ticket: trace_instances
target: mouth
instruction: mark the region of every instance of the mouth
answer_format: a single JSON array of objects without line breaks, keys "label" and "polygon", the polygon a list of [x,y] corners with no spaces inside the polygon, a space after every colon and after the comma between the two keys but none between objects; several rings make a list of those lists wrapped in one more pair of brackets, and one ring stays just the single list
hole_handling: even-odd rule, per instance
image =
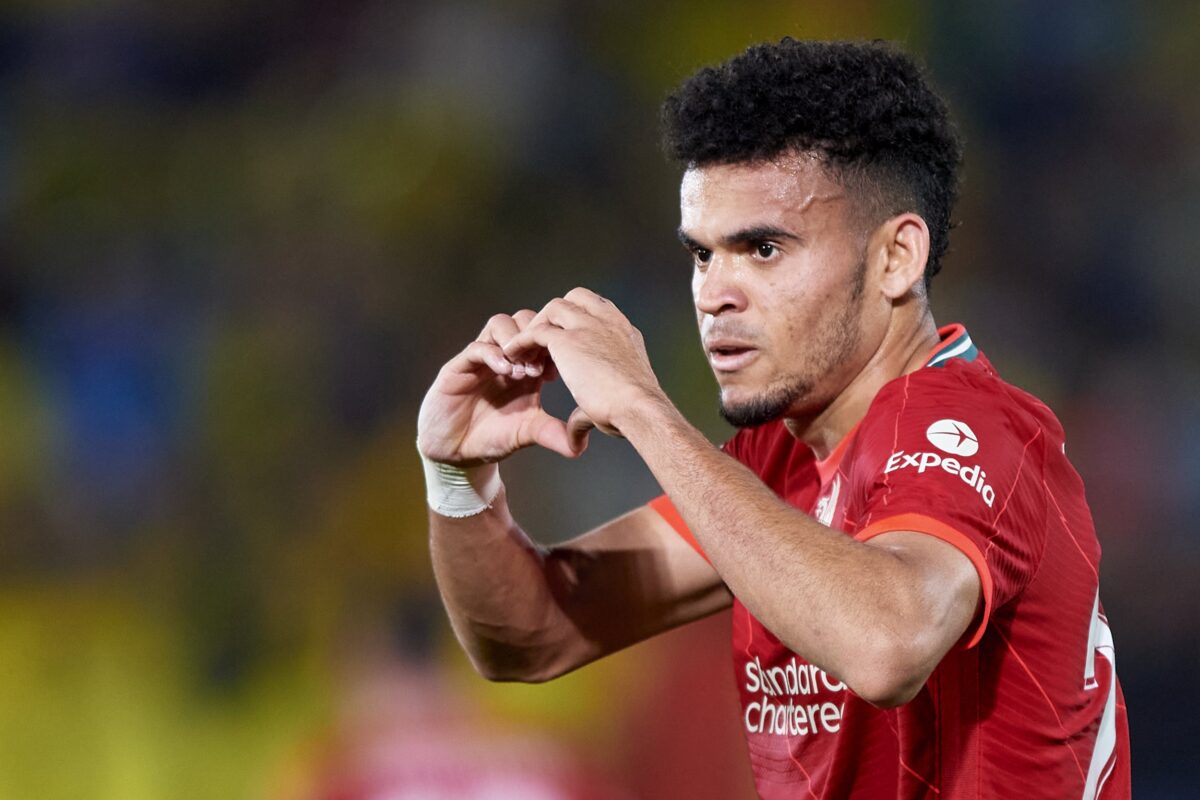
[{"label": "mouth", "polygon": [[706,347],[709,363],[716,372],[735,372],[746,367],[757,358],[759,353],[758,349],[746,344],[734,342],[716,342]]}]

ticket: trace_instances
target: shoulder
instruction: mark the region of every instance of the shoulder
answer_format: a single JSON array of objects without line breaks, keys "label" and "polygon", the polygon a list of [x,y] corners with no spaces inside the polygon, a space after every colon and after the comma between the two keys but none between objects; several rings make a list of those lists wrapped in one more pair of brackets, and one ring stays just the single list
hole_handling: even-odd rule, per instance
[{"label": "shoulder", "polygon": [[941,366],[922,368],[889,382],[878,393],[863,423],[864,427],[874,427],[900,417],[930,416],[939,419],[950,417],[968,417],[984,428],[1015,433],[1031,433],[1040,430],[1054,438],[1061,438],[1061,425],[1049,407],[1037,397],[1003,380],[982,356],[978,360],[969,362],[956,359]]},{"label": "shoulder", "polygon": [[1006,463],[1014,459],[1026,464],[1043,460],[1053,449],[1061,450],[1064,437],[1061,424],[1043,401],[1003,380],[983,357],[973,361],[954,360],[942,366],[923,368],[891,381],[879,391],[860,427],[856,443],[856,455],[868,469],[902,452],[931,452],[941,457],[976,458],[1001,471]]}]

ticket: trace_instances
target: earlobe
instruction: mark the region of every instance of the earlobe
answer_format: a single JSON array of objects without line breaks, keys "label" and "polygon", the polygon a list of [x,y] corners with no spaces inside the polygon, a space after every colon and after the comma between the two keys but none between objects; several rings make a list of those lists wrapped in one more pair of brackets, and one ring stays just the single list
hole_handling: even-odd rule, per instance
[{"label": "earlobe", "polygon": [[883,227],[887,257],[881,287],[885,295],[894,301],[906,296],[922,280],[929,253],[929,232],[925,221],[917,214],[905,213],[888,220]]}]

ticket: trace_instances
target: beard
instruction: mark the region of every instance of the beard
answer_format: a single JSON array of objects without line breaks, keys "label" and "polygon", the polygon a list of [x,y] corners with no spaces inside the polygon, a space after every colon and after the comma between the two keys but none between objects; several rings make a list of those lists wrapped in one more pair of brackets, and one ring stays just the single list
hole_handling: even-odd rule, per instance
[{"label": "beard", "polygon": [[726,404],[723,399],[720,401],[719,412],[722,418],[730,425],[739,428],[756,427],[779,419],[802,398],[810,394],[813,387],[811,382],[802,378],[796,378],[793,383],[778,387],[766,393],[739,404]]},{"label": "beard", "polygon": [[719,398],[719,411],[722,418],[731,425],[738,428],[755,427],[777,420],[798,406],[812,405],[814,390],[824,377],[847,360],[858,347],[861,337],[860,319],[865,281],[866,257],[864,253],[851,284],[850,296],[837,318],[819,330],[810,351],[812,355],[800,374],[787,376],[757,396],[738,404],[727,404],[723,398]]}]

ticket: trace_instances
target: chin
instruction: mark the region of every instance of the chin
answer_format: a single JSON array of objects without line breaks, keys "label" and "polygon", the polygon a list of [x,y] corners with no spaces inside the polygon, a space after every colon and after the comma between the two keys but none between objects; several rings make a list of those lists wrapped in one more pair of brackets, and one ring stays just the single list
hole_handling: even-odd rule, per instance
[{"label": "chin", "polygon": [[772,385],[751,390],[744,388],[722,387],[720,394],[720,414],[727,422],[736,427],[754,427],[778,420],[809,404],[814,396],[814,383],[801,377],[793,377],[776,382]]},{"label": "chin", "polygon": [[731,425],[741,428],[754,427],[778,420],[784,416],[793,406],[795,398],[789,394],[766,392],[754,396],[739,398],[727,398],[723,392],[720,404],[720,415]]}]

